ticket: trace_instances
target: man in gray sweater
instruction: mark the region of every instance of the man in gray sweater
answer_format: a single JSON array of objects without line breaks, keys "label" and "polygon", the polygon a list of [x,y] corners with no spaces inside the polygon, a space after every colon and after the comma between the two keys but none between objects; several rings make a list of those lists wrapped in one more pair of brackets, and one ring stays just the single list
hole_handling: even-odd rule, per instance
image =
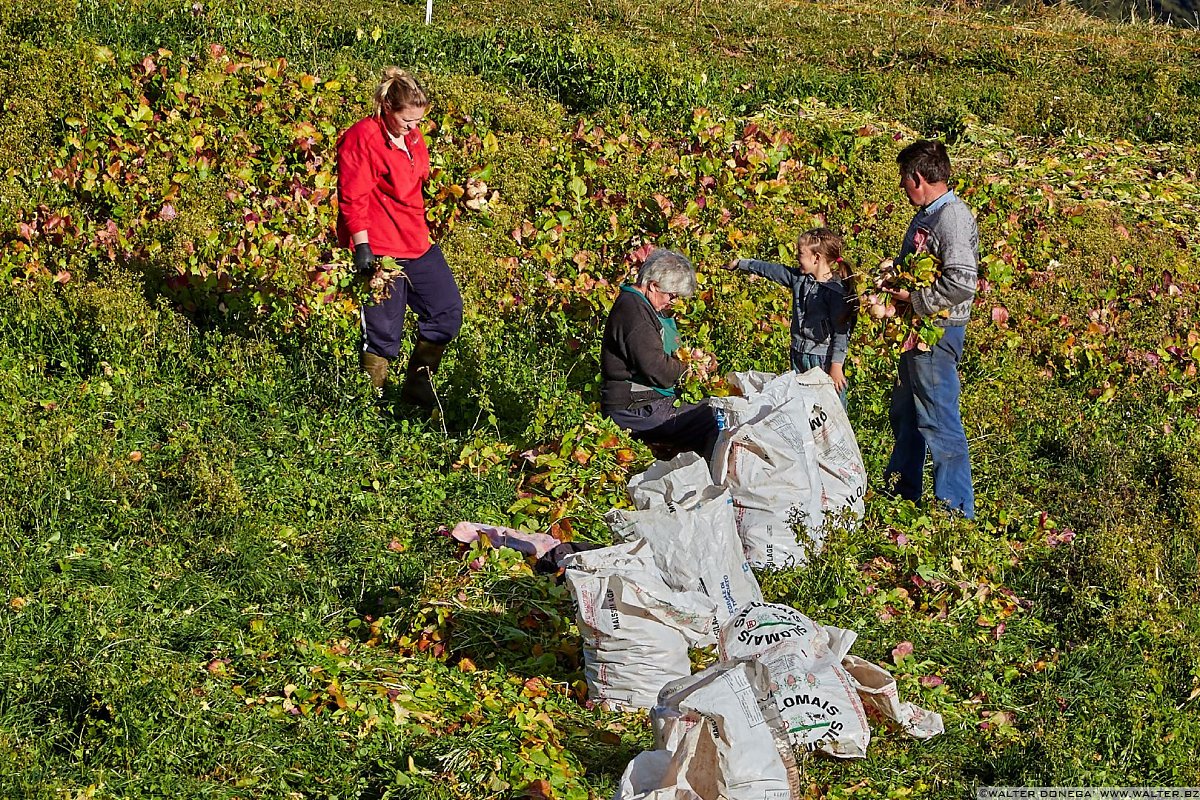
[{"label": "man in gray sweater", "polygon": [[897,157],[901,185],[910,203],[918,209],[909,226],[896,262],[900,264],[915,254],[928,253],[940,261],[940,273],[930,286],[914,291],[884,287],[898,302],[910,303],[916,315],[927,318],[946,312],[936,323],[945,329],[938,343],[927,351],[908,350],[899,357],[898,380],[892,391],[890,417],[895,441],[884,482],[895,481],[895,490],[902,498],[920,502],[927,450],[933,458],[934,496],[948,507],[972,519],[975,513],[968,445],[961,418],[958,367],[963,352],[964,336],[976,290],[979,241],[978,229],[970,210],[949,187],[950,162],[943,143],[923,140],[907,146]]}]

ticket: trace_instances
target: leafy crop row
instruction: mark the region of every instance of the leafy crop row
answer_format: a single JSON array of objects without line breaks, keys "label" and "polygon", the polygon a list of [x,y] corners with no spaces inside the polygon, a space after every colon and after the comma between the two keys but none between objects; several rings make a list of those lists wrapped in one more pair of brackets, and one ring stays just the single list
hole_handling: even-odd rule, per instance
[{"label": "leafy crop row", "polygon": [[[863,655],[890,665],[905,695],[946,715],[948,734],[924,745],[882,728],[862,763],[804,762],[810,797],[959,797],[981,784],[1194,784],[1200,668],[1197,365],[1200,360],[1197,155],[1187,127],[1189,83],[1174,80],[1190,63],[1168,36],[1130,29],[1171,57],[1120,56],[1147,77],[1056,111],[1082,130],[1049,136],[1032,118],[1053,106],[1066,46],[1017,47],[999,33],[948,53],[939,35],[907,45],[874,15],[858,30],[815,6],[700,7],[702,15],[743,14],[726,32],[659,40],[690,25],[688,14],[618,3],[580,8],[503,6],[538,23],[501,41],[480,3],[427,33],[360,1],[329,10],[302,3],[172,5],[150,2],[44,4],[4,12],[7,87],[5,184],[0,303],[0,527],[9,543],[0,556],[0,793],[9,796],[603,797],[650,734],[643,721],[588,708],[568,595],[513,554],[452,546],[436,530],[464,518],[604,541],[603,512],[624,502],[624,484],[651,456],[595,412],[598,331],[616,287],[650,245],[684,248],[700,267],[700,292],[679,308],[683,337],[726,368],[781,369],[786,362],[788,300],[772,287],[715,269],[733,254],[791,261],[795,233],[821,222],[846,233],[849,259],[863,272],[894,251],[908,221],[892,158],[920,121],[954,132],[958,190],[981,222],[983,279],[963,365],[964,405],[981,510],[975,524],[871,494],[862,529],[830,533],[826,552],[805,569],[762,578],[768,596],[860,633]],[[335,134],[366,111],[371,69],[405,45],[430,63],[431,217],[467,298],[467,322],[439,377],[448,431],[373,402],[354,362],[360,295],[331,239]],[[851,413],[871,476],[880,476],[888,452],[887,403],[895,350],[864,315],[851,348]],[[950,102],[938,121],[918,93],[970,68],[983,77],[958,83],[991,111]],[[1145,124],[1116,106],[1088,121],[1100,99],[1159,94]],[[779,67],[764,54],[816,51],[814,36],[838,55]],[[1087,51],[1074,51],[1084,83],[1108,74]],[[1112,139],[1105,131],[1152,131],[1159,144]],[[813,18],[811,35],[780,27],[801,10]],[[1058,33],[1104,38],[1068,16]],[[1008,116],[1011,97],[1032,98],[1025,121]]]}]

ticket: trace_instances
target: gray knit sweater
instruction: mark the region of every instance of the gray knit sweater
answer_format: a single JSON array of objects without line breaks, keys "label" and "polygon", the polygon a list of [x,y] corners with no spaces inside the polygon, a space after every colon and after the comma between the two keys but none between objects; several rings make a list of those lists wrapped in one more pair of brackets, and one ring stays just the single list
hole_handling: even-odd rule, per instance
[{"label": "gray knit sweater", "polygon": [[941,273],[931,286],[912,293],[911,300],[914,311],[919,317],[926,317],[949,308],[949,317],[936,323],[945,326],[965,326],[969,318],[977,285],[979,242],[978,230],[972,213],[953,191],[949,191],[916,213],[907,231],[896,263],[900,263],[914,252],[927,251],[941,261]]}]

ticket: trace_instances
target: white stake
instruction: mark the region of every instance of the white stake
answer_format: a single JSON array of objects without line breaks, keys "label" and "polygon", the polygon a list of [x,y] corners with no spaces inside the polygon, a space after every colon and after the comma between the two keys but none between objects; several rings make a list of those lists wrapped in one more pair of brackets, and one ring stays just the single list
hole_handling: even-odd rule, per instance
[{"label": "white stake", "polygon": [[426,15],[425,22],[427,26],[431,24],[432,13],[433,7],[433,0],[426,0]]}]

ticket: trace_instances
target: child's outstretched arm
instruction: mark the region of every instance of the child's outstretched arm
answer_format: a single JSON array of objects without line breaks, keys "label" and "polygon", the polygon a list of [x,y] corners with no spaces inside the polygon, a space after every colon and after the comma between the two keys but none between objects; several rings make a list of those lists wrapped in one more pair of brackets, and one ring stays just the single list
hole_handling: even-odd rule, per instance
[{"label": "child's outstretched arm", "polygon": [[735,259],[726,264],[725,268],[730,270],[750,272],[787,287],[791,287],[802,278],[802,274],[797,270],[793,270],[781,264],[753,259]]}]

